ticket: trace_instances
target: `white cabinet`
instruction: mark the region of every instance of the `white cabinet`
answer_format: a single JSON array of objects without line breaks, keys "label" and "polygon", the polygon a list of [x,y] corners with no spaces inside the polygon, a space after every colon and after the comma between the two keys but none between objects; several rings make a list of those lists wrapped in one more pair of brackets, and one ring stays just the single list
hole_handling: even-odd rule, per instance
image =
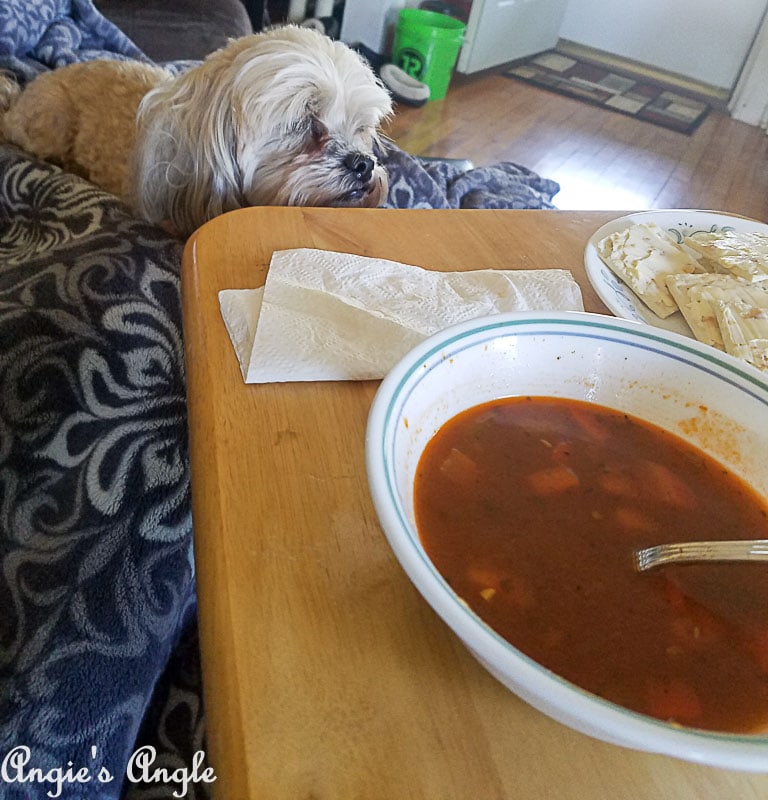
[{"label": "white cabinet", "polygon": [[345,0],[343,17],[340,34],[341,40],[349,44],[360,42],[378,54],[388,54],[391,47],[394,31],[401,8],[417,5],[416,0],[409,2],[405,0]]},{"label": "white cabinet", "polygon": [[464,44],[459,57],[457,68],[460,72],[471,73],[534,54],[555,46],[557,42],[568,0],[474,0],[468,21]]}]

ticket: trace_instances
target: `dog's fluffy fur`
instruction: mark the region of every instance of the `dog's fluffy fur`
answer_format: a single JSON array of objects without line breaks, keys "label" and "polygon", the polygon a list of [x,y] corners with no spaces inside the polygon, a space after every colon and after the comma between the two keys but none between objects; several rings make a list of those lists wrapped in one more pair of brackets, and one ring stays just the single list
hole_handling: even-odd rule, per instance
[{"label": "dog's fluffy fur", "polygon": [[351,49],[310,29],[288,26],[235,40],[177,78],[163,68],[142,63],[103,60],[80,63],[41,74],[22,91],[8,78],[0,77],[0,135],[42,159],[57,163],[130,202],[149,221],[168,224],[182,236],[222,212],[249,205],[312,205],[377,206],[386,198],[387,178],[379,161],[380,123],[392,112],[389,94],[361,57]]}]

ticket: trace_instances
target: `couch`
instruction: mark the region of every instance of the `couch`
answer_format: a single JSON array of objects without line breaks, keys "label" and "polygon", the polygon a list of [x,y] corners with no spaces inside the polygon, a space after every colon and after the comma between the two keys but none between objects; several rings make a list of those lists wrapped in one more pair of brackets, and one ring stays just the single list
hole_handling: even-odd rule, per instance
[{"label": "couch", "polygon": [[252,2],[247,8],[240,0],[96,0],[95,4],[99,11],[118,26],[146,55],[156,62],[202,59],[210,52],[224,45],[228,39],[245,35],[261,28],[264,23],[262,7],[259,20],[257,5],[265,5]]}]

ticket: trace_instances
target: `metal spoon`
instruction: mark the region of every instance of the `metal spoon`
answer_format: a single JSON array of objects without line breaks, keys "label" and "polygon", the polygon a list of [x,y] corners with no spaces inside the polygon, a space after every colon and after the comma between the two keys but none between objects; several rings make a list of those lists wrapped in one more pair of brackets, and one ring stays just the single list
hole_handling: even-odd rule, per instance
[{"label": "metal spoon", "polygon": [[768,561],[768,539],[756,540],[707,541],[666,544],[639,549],[634,554],[634,563],[637,570],[644,571],[660,565],[676,563],[713,561],[717,562],[738,561]]}]

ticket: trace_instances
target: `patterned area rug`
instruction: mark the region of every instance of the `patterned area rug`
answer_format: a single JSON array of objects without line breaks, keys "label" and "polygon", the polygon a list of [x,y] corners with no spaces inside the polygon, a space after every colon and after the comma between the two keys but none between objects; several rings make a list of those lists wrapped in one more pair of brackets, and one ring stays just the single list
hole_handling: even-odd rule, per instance
[{"label": "patterned area rug", "polygon": [[706,116],[710,109],[709,104],[680,93],[675,89],[644,77],[633,76],[627,72],[616,72],[604,66],[576,59],[571,56],[552,50],[535,56],[510,68],[505,74],[544,88],[686,134],[691,134]]}]

